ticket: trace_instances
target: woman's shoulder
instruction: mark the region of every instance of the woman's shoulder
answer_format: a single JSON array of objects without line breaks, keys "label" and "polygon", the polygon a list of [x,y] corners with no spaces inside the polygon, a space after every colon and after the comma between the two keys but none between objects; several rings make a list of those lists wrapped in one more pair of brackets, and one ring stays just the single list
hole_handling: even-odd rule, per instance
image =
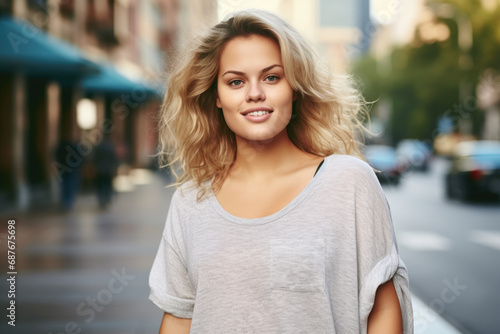
[{"label": "woman's shoulder", "polygon": [[368,163],[357,157],[348,155],[334,154],[325,158],[325,168],[322,182],[337,189],[341,189],[345,190],[349,189],[353,190],[360,189],[370,189],[379,191],[380,185],[374,170]]},{"label": "woman's shoulder", "polygon": [[337,154],[333,154],[326,157],[324,162],[328,161],[328,164],[326,164],[330,173],[340,174],[345,177],[351,176],[354,177],[369,177],[374,176],[374,172],[371,166],[360,158],[351,155]]},{"label": "woman's shoulder", "polygon": [[357,157],[346,155],[333,155],[328,157],[329,161],[322,180],[321,184],[332,192],[346,195],[350,193],[360,197],[378,198],[382,199],[385,195],[373,168],[368,163]]}]

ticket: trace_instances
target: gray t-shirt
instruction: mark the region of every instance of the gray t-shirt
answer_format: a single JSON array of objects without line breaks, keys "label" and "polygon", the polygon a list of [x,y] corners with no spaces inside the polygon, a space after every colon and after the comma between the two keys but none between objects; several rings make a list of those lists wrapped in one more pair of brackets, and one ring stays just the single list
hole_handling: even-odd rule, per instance
[{"label": "gray t-shirt", "polygon": [[368,315],[372,308],[377,287],[392,278],[400,302],[405,333],[413,333],[413,319],[406,267],[399,257],[388,203],[372,169],[360,159],[344,155],[332,155],[325,158],[323,166],[297,197],[281,210],[263,218],[247,219],[234,216],[223,209],[213,194],[200,202],[196,202],[197,188],[183,186],[173,195],[159,249],[150,274],[151,301],[166,312],[182,318],[192,318],[191,333],[330,333],[366,333]]}]

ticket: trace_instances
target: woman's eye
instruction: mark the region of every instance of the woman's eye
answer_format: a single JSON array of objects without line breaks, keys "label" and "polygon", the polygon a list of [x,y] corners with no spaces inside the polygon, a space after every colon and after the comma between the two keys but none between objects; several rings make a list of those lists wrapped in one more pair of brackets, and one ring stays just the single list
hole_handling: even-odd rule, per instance
[{"label": "woman's eye", "polygon": [[266,76],[266,80],[270,82],[274,82],[279,80],[279,77],[275,75],[271,75],[267,77]]},{"label": "woman's eye", "polygon": [[230,81],[229,84],[229,85],[234,86],[239,86],[244,82],[241,80],[232,80],[234,81]]}]

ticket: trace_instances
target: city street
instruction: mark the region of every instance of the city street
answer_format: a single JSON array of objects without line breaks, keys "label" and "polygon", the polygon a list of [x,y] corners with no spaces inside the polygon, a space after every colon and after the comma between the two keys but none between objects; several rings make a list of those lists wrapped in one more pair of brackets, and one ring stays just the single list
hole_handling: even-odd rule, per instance
[{"label": "city street", "polygon": [[[1,321],[0,333],[38,333],[46,334],[75,333],[102,334],[157,333],[162,314],[148,299],[148,274],[157,249],[173,188],[164,189],[166,178],[139,172],[140,178],[129,184],[138,183],[133,191],[120,193],[107,211],[100,211],[92,193],[79,197],[75,211],[69,213],[43,212],[35,214],[24,213],[1,219],[16,219],[16,326],[12,327]],[[444,199],[441,175],[446,167],[445,160],[436,160],[429,174],[413,173],[406,175],[398,188],[387,186],[385,190],[390,203],[401,254],[409,270],[412,292],[433,310],[465,333],[495,333],[500,326],[500,291],[498,287],[500,272],[498,257],[500,250],[500,204],[466,204]],[[442,329],[431,331],[439,322],[437,316],[424,307],[415,307],[415,333],[443,333]],[[4,277],[0,286],[4,300],[8,287]],[[1,240],[4,255],[6,230],[2,229]],[[7,267],[5,257],[1,258],[2,269]],[[151,177],[150,184],[139,185]]]},{"label": "city street", "polygon": [[[361,152],[380,178],[399,184],[382,185],[390,207],[399,253],[408,270],[414,314],[414,334],[500,334],[500,200],[466,201],[446,198],[444,180],[453,156],[453,169],[446,184],[448,197],[474,199],[485,190],[500,195],[499,171],[500,167],[500,0],[463,1],[455,0],[402,1],[384,0],[349,1],[137,0],[78,1],[0,1],[0,310],[0,334],[157,334],[164,312],[149,300],[149,273],[158,250],[175,187],[166,187],[174,181],[169,172],[156,170],[160,157],[180,156],[187,173],[211,174],[214,158],[234,151],[235,138],[259,142],[248,156],[272,151],[273,159],[293,145],[305,151],[329,152],[339,145],[349,155],[358,139],[367,139]],[[308,254],[324,248],[343,255],[347,249],[358,255],[351,264],[362,272],[378,273],[360,257],[360,238],[351,242],[325,231],[309,253],[300,251],[299,260],[269,232],[263,240],[267,264],[250,266],[255,277],[257,266],[272,277],[284,265],[295,279],[318,263]],[[252,212],[260,199],[270,205],[287,201],[283,195],[256,194],[237,179],[220,198],[245,205],[243,212]],[[270,161],[265,170],[280,173],[276,185],[286,178],[301,179],[304,171],[291,163],[287,168]],[[315,203],[305,211],[315,219],[327,217],[315,201],[303,201],[300,195],[296,203]],[[367,281],[359,278],[351,297],[361,302]],[[353,276],[333,265],[334,277],[351,284]],[[324,289],[334,300],[328,308],[345,307],[347,300]],[[251,276],[242,276],[231,256],[230,270],[242,283]],[[267,176],[249,173],[245,182],[264,182]],[[283,213],[303,222],[313,225],[289,207]],[[326,221],[334,227],[342,220],[335,211]],[[195,267],[218,271],[202,259]],[[288,226],[278,232],[280,238],[292,237]],[[197,283],[196,308],[204,303]],[[352,211],[323,196],[335,208]],[[320,244],[329,237],[343,242]],[[364,210],[356,210],[351,217],[363,216]],[[409,165],[422,171],[402,171]],[[324,311],[316,303],[309,311]],[[379,241],[373,232],[367,239]]]},{"label": "city street", "polygon": [[[500,203],[463,203],[456,201],[450,201],[445,198],[443,174],[447,167],[447,160],[436,159],[429,174],[413,172],[404,177],[399,188],[388,186],[384,188],[391,207],[401,255],[409,270],[411,291],[425,303],[464,333],[485,334],[498,333],[500,326],[500,260]],[[415,330],[424,328],[432,323],[432,317],[428,317],[424,314],[415,314]]]}]

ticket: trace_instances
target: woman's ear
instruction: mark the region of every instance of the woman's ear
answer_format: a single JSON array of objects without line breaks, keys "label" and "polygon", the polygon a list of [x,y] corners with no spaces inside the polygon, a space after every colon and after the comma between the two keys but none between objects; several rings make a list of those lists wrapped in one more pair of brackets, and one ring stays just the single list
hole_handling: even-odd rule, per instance
[{"label": "woman's ear", "polygon": [[294,89],[293,94],[293,101],[296,101],[297,97],[297,93]]},{"label": "woman's ear", "polygon": [[218,108],[222,108],[222,106],[219,98],[217,89],[215,89],[216,105]]}]

